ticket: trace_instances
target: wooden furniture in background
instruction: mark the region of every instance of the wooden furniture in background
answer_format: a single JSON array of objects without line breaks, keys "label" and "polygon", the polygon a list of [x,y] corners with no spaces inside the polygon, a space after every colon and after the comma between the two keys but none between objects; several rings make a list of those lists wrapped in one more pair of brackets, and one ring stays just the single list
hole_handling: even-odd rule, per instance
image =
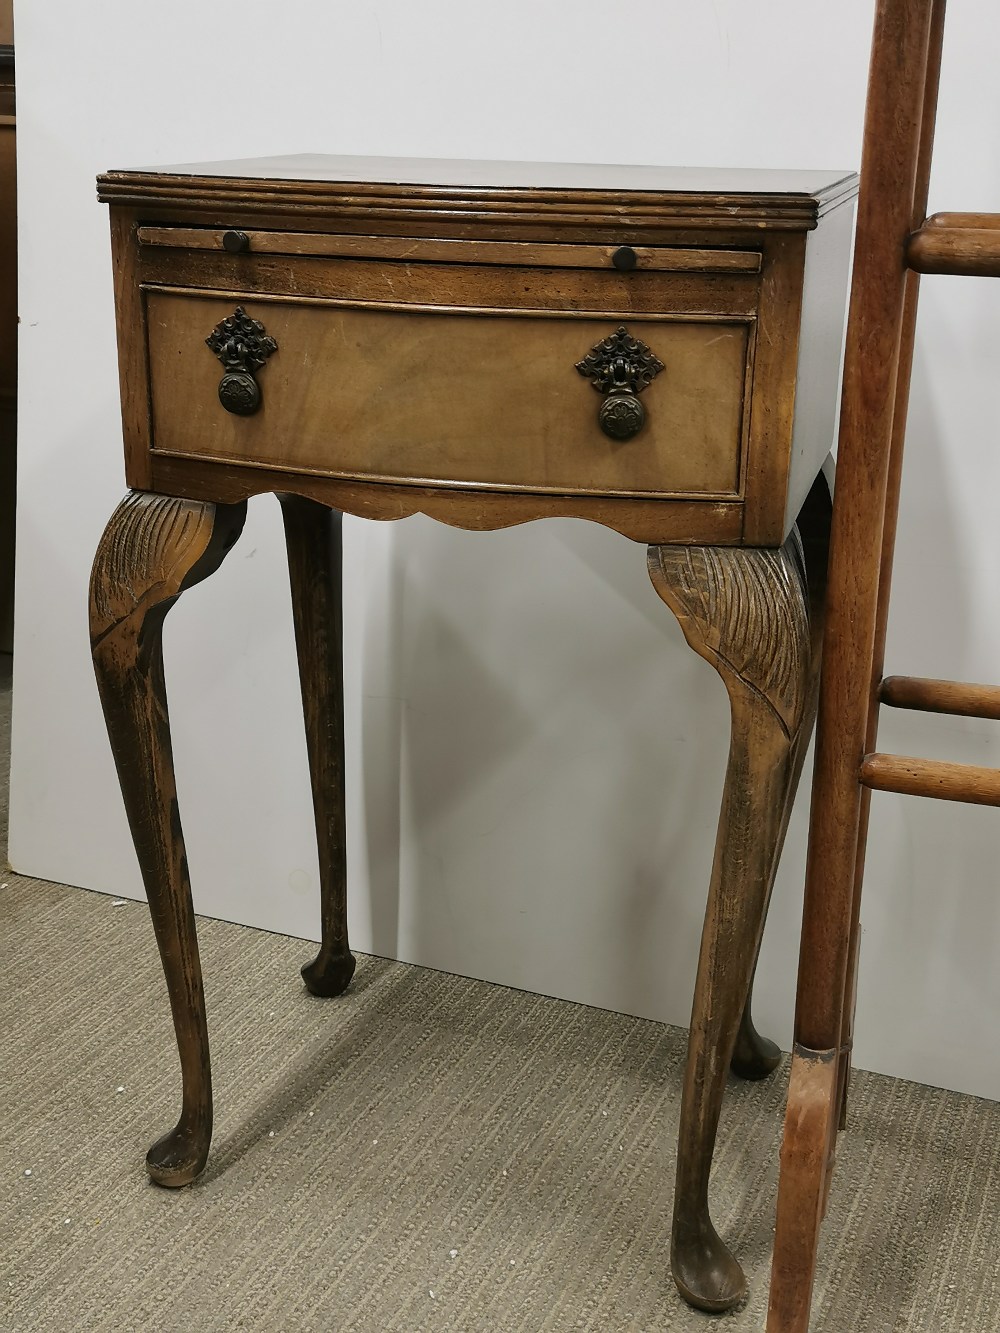
[{"label": "wooden furniture in background", "polygon": [[856,178],[834,175],[304,157],[105,174],[98,188],[111,207],[127,479],[132,491],[112,517],[94,560],[91,607],[93,659],[169,988],[183,1071],[182,1118],[148,1153],[150,1175],[165,1186],[187,1184],[206,1164],[212,1120],[208,1040],[192,903],[174,785],[160,643],[163,616],[182,591],[213,571],[240,534],[249,495],[278,492],[283,506],[321,868],[323,946],[303,975],[316,994],[339,995],[354,973],[346,926],[339,513],[391,520],[419,511],[459,527],[488,530],[550,515],[589,517],[649,546],[650,578],[694,648],[722,674],[732,699],[732,741],[696,990],[682,1111],[672,1250],[673,1273],[684,1296],[707,1309],[725,1309],[744,1295],[744,1275],[710,1222],[707,1185],[728,1065],[748,1079],[770,1074],[780,1053],[753,1029],[749,996],[768,900],[814,708],[829,504],[820,472],[833,432]]},{"label": "wooden furniture in background", "polygon": [[944,0],[878,0],[867,101],[854,273],[848,330],[829,577],[829,604],[817,740],[792,1071],[783,1145],[768,1332],[806,1333],[821,1225],[830,1186],[838,1127],[844,1128],[852,1047],[861,895],[871,789],[1000,806],[1000,770],[876,753],[879,704],[985,718],[1000,718],[1000,688],[906,677],[883,678],[887,619],[920,273],[1000,275],[1000,214],[926,214],[945,12]]},{"label": "wooden furniture in background", "polygon": [[13,645],[13,606],[16,452],[17,351],[17,225],[16,202],[16,132],[12,0],[0,0],[0,652],[10,652]]}]

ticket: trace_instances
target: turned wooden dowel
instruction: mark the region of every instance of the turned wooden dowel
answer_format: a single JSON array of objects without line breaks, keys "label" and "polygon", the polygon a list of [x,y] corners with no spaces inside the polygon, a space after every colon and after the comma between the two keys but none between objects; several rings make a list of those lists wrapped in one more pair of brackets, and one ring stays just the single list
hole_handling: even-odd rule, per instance
[{"label": "turned wooden dowel", "polygon": [[[936,215],[910,236],[906,249],[906,262],[910,268],[920,273],[978,276],[1000,276],[1000,230],[993,215]],[[947,217],[951,217],[951,225],[943,221]]]},{"label": "turned wooden dowel", "polygon": [[795,1023],[795,1041],[781,1160],[767,1333],[807,1333],[820,1233],[847,1074],[842,1050],[850,1041],[867,814],[866,789],[858,786],[858,757],[871,749],[878,710],[872,707],[873,687],[881,675],[882,628],[888,605],[888,583],[904,431],[900,408],[906,402],[918,279],[902,262],[908,237],[921,228],[926,209],[945,8],[944,0],[878,0],[871,56],[850,312],[843,370],[836,501],[831,539],[822,689],[819,709]]},{"label": "turned wooden dowel", "polygon": [[939,212],[928,217],[923,225],[928,228],[955,228],[979,230],[1000,230],[1000,213]]},{"label": "turned wooden dowel", "polygon": [[881,702],[892,707],[961,716],[967,716],[1000,721],[1000,687],[905,676],[891,676],[883,680],[879,692]]},{"label": "turned wooden dowel", "polygon": [[982,767],[897,755],[874,753],[864,757],[860,771],[860,781],[869,788],[897,793],[986,805],[1000,805],[1000,769]]}]

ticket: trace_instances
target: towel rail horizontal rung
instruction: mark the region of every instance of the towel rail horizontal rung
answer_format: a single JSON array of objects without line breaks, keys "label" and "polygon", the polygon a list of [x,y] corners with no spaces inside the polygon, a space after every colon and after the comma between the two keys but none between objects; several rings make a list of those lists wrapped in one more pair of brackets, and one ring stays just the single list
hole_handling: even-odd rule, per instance
[{"label": "towel rail horizontal rung", "polygon": [[906,261],[909,267],[918,273],[976,276],[1000,276],[1000,216],[992,214],[935,214],[910,236],[906,248]]},{"label": "towel rail horizontal rung", "polygon": [[1000,687],[996,686],[905,676],[890,676],[882,681],[879,692],[880,702],[892,707],[994,720],[1000,720]]},{"label": "towel rail horizontal rung", "polygon": [[860,769],[859,777],[862,784],[876,790],[1000,807],[1000,769],[996,769],[892,754],[873,753],[865,756]]}]

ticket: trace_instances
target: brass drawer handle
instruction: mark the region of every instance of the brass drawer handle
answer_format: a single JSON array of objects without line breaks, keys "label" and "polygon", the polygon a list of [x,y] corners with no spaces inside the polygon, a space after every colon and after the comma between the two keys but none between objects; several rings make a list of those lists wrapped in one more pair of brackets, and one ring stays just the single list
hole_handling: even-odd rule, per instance
[{"label": "brass drawer handle", "polygon": [[278,349],[274,338],[268,335],[262,323],[249,317],[242,306],[237,306],[234,314],[221,321],[205,341],[223,364],[225,371],[218,388],[219,400],[227,411],[240,415],[252,415],[261,405],[261,391],[252,372],[263,367],[268,357]]},{"label": "brass drawer handle", "polygon": [[589,379],[596,390],[605,396],[598,411],[598,420],[602,431],[612,439],[623,441],[633,438],[645,424],[646,412],[638,396],[665,367],[647,345],[630,335],[623,324],[614,333],[597,344],[575,367],[580,374]]}]

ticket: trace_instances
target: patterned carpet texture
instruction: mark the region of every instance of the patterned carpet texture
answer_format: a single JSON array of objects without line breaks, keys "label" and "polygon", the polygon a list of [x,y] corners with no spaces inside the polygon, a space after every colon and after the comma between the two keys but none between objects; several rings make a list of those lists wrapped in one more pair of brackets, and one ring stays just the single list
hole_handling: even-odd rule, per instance
[{"label": "patterned carpet texture", "polygon": [[[324,1002],[306,994],[297,973],[310,944],[206,919],[200,925],[216,1083],[216,1132],[208,1170],[195,1185],[174,1193],[148,1184],[142,1164],[148,1142],[174,1123],[179,1106],[179,1075],[158,959],[145,907],[8,873],[0,876],[0,1099],[0,1329],[5,1333],[220,1333],[235,1329],[305,1333],[536,1333],[763,1329],[786,1068],[765,1085],[731,1084],[713,1178],[714,1219],[747,1270],[752,1292],[743,1307],[719,1319],[689,1311],[675,1294],[668,1267],[671,1196],[685,1033],[656,1024],[365,956],[346,996]],[[860,1073],[825,1231],[813,1328],[834,1333],[980,1333],[1000,1327],[1000,1106]],[[9,668],[0,692],[0,746],[9,738]],[[0,838],[5,839],[6,791],[0,807]]]}]

